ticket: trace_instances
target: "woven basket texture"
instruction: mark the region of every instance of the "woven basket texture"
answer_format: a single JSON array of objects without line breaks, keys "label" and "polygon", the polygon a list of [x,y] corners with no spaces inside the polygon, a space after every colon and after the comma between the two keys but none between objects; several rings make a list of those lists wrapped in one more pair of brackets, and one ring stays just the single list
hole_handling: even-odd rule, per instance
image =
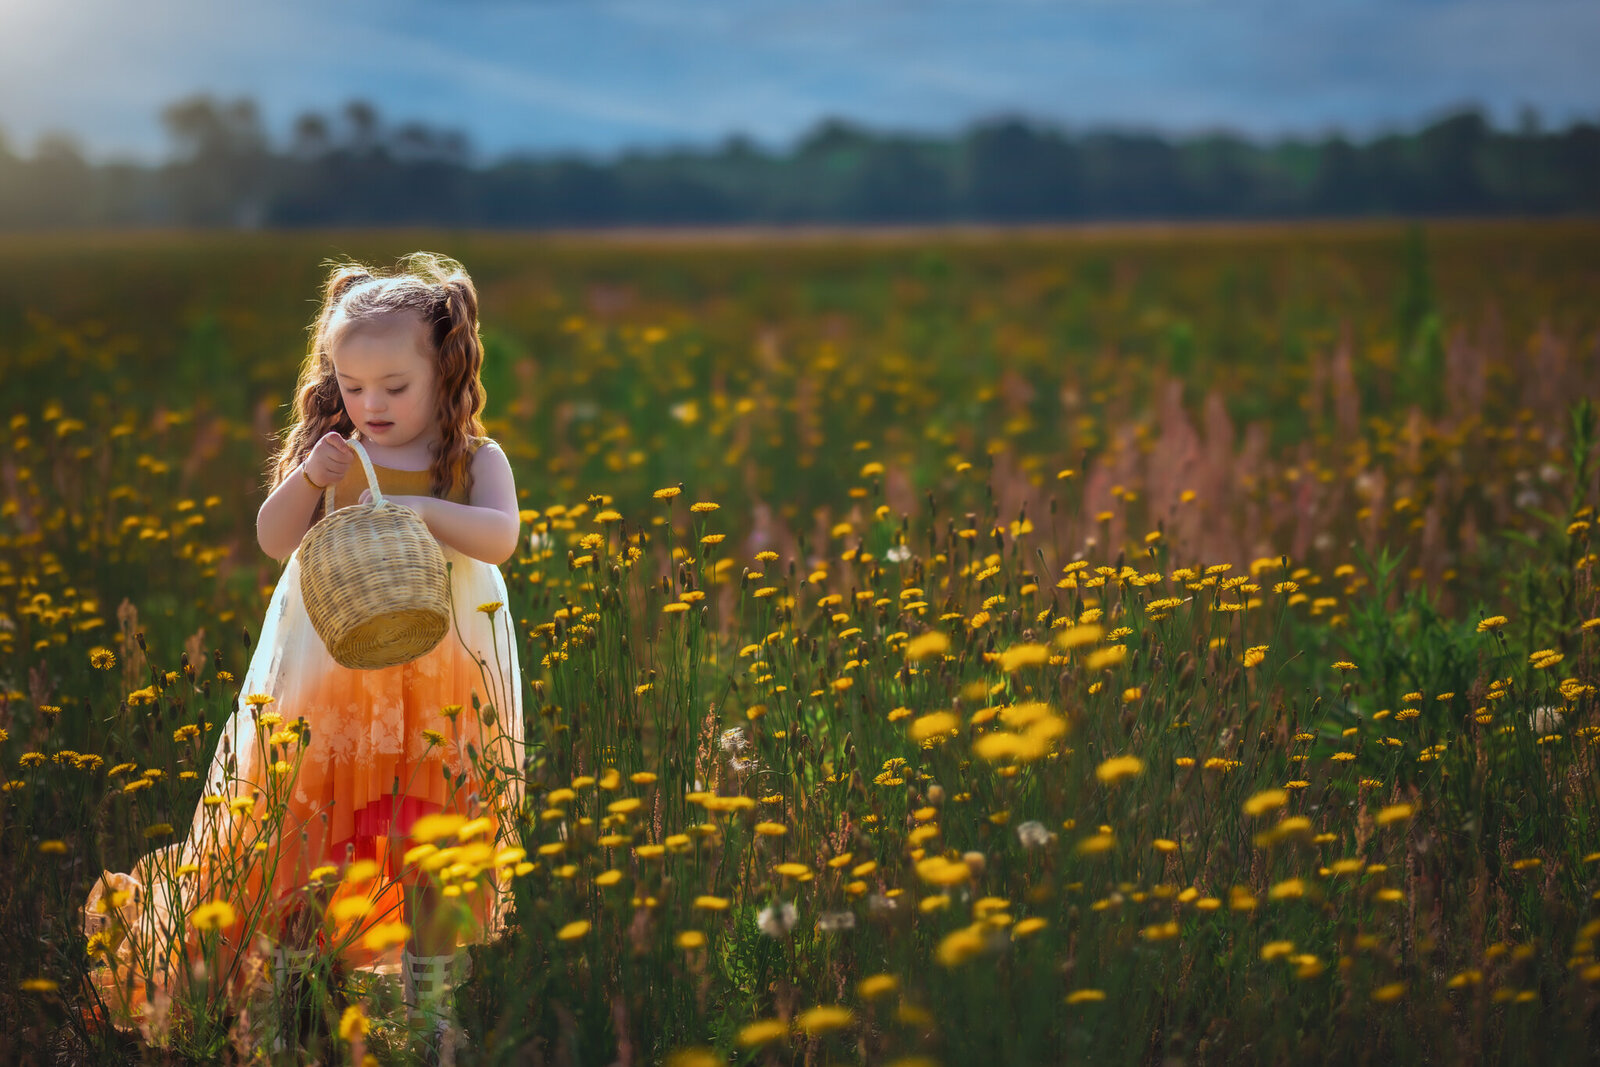
[{"label": "woven basket texture", "polygon": [[332,510],[333,488],[327,489],[327,514],[306,533],[299,548],[301,594],[307,614],[334,661],[349,669],[375,670],[410,662],[433,650],[448,631],[450,614],[448,574],[440,545],[414,510],[383,499],[374,468],[359,440],[348,440],[362,462],[373,501]]}]

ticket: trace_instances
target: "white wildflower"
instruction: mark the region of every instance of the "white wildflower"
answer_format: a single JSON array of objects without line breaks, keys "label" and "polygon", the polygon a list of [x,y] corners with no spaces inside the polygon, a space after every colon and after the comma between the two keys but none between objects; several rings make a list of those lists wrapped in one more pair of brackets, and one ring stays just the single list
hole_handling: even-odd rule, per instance
[{"label": "white wildflower", "polygon": [[1541,706],[1534,709],[1529,716],[1529,724],[1534,732],[1541,735],[1550,734],[1559,731],[1564,721],[1564,716],[1561,710],[1552,706]]},{"label": "white wildflower", "polygon": [[784,901],[762,908],[757,917],[758,928],[762,934],[775,939],[785,936],[792,930],[797,921],[797,912],[793,903]]},{"label": "white wildflower", "polygon": [[816,927],[819,932],[826,933],[834,933],[854,929],[856,922],[855,913],[848,911],[838,911],[836,912],[824,912],[817,918]]}]

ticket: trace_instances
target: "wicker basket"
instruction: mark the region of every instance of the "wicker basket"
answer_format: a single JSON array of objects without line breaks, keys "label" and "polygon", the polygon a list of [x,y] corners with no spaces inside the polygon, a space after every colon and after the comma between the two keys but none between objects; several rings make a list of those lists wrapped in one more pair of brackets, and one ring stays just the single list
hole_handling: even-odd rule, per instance
[{"label": "wicker basket", "polygon": [[373,501],[333,510],[334,486],[327,487],[325,516],[306,533],[299,548],[301,594],[307,614],[335,662],[352,669],[380,669],[415,660],[435,648],[449,630],[450,592],[444,556],[437,541],[414,510],[384,499],[372,465],[362,445],[352,437],[349,441],[363,465]]}]

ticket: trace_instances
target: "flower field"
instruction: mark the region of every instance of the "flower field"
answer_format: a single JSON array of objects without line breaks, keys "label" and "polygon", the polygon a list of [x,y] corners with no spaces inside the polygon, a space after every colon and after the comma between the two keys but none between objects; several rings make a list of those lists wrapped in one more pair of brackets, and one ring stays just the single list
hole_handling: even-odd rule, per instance
[{"label": "flower field", "polygon": [[[0,1056],[42,1062],[294,1060],[410,1062],[418,1050],[393,985],[331,964],[339,937],[406,937],[360,903],[383,889],[359,863],[318,871],[327,959],[290,1011],[219,940],[224,928],[271,941],[243,890],[272,850],[245,850],[195,921],[204,948],[126,1030],[107,996],[106,959],[166,951],[113,889],[93,938],[79,909],[103,870],[123,871],[189,826],[222,722],[249,697],[287,789],[306,738],[290,709],[238,688],[277,570],[253,539],[270,436],[281,427],[325,255],[388,258],[424,246],[461,258],[483,296],[489,431],[510,454],[524,506],[523,545],[505,567],[510,603],[458,607],[505,613],[524,669],[527,758],[493,770],[527,777],[519,840],[489,840],[484,820],[436,819],[409,858],[451,898],[505,891],[510,931],[461,961],[458,1063],[532,1063],[1582,1062],[1600,1056],[1600,599],[1595,584],[1600,365],[1600,224],[1567,222],[922,233],[575,237],[421,233],[8,237],[0,245],[0,788]],[[439,737],[507,698],[474,691],[439,712]],[[257,835],[270,843],[274,804],[265,796]],[[288,1031],[305,1053],[271,1051]]]}]

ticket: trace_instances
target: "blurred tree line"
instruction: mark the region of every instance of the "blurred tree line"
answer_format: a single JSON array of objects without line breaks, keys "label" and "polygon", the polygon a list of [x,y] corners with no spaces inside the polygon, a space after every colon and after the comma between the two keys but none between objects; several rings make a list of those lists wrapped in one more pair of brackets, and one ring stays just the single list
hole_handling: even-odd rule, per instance
[{"label": "blurred tree line", "polygon": [[624,152],[613,159],[520,155],[476,163],[464,134],[417,123],[387,124],[369,103],[353,101],[333,115],[304,113],[281,144],[272,142],[254,102],[197,96],[174,103],[161,114],[175,151],[165,164],[89,163],[70,137],[45,136],[26,157],[0,137],[0,229],[172,224],[229,227],[425,224],[504,227],[774,223],[900,223],[1592,213],[1600,208],[1600,126],[1586,121],[1549,131],[1529,112],[1515,130],[1496,129],[1475,109],[1462,110],[1409,133],[1385,134],[1359,143],[1339,136],[1262,143],[1224,134],[1168,139],[1154,134],[1108,131],[1073,133],[1016,117],[984,121],[948,138],[881,133],[839,119],[822,122],[788,151],[771,152],[738,135],[712,148]]}]

